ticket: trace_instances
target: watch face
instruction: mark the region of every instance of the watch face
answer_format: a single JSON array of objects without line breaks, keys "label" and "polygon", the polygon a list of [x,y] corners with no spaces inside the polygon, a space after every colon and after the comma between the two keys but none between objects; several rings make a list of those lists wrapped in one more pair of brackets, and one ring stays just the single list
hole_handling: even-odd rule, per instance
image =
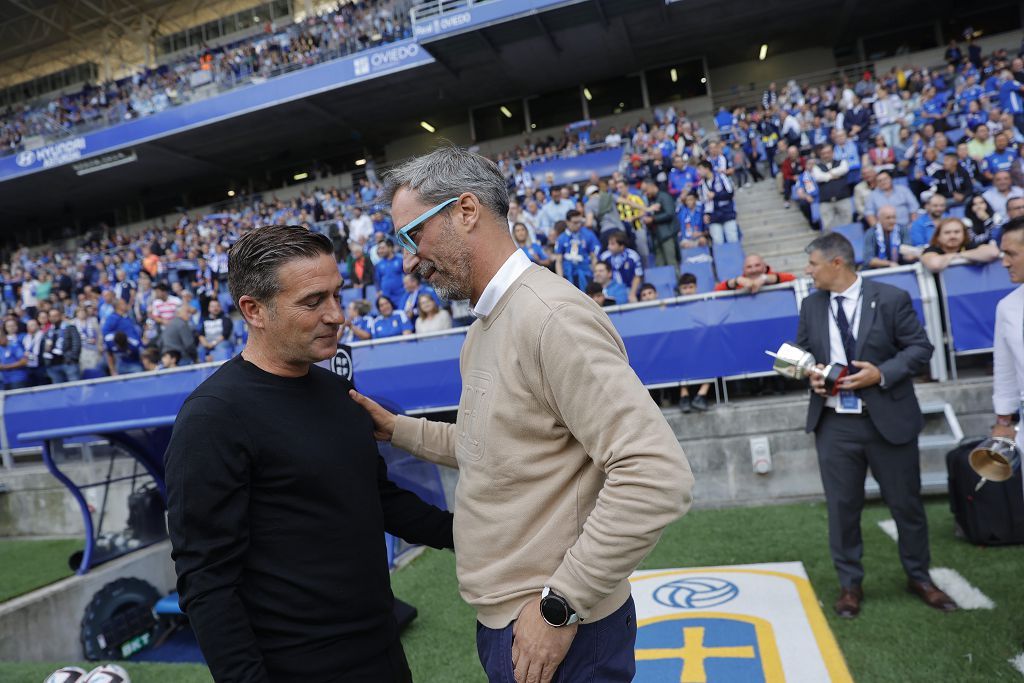
[{"label": "watch face", "polygon": [[567,603],[556,596],[548,596],[542,599],[541,604],[541,612],[546,622],[553,626],[563,626],[568,620],[569,616]]}]

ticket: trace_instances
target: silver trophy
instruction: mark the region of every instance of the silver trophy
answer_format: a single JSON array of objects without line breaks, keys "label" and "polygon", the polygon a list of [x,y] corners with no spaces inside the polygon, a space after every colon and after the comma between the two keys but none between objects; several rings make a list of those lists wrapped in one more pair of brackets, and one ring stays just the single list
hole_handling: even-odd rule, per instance
[{"label": "silver trophy", "polygon": [[[1014,439],[1003,437],[990,437],[979,443],[969,455],[969,463],[972,468],[981,478],[975,489],[976,493],[987,481],[1001,482],[1009,480],[1021,467],[1022,454]],[[1019,393],[1018,414],[1023,425],[1024,423],[1024,390]]]},{"label": "silver trophy", "polygon": [[825,388],[829,394],[836,395],[839,390],[839,383],[848,373],[848,368],[840,364],[831,364],[821,368],[816,368],[817,362],[812,354],[793,344],[783,343],[777,352],[765,351],[765,353],[774,359],[773,370],[782,376],[798,380],[804,379],[811,375],[819,375],[825,379]]},{"label": "silver trophy", "polygon": [[969,463],[971,467],[981,478],[975,489],[977,492],[987,481],[1002,482],[1011,478],[1021,465],[1021,451],[1013,440],[1005,437],[990,437],[981,442],[969,455]]}]

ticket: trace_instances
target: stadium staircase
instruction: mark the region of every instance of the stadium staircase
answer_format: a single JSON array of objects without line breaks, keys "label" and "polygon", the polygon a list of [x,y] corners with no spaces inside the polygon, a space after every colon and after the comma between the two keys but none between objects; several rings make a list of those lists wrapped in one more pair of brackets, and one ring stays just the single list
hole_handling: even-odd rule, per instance
[{"label": "stadium staircase", "polygon": [[800,211],[795,205],[788,209],[784,208],[781,195],[776,189],[775,180],[769,177],[735,193],[737,219],[743,233],[743,247],[746,254],[759,253],[772,269],[801,275],[806,264],[805,246],[818,234],[811,230]]}]

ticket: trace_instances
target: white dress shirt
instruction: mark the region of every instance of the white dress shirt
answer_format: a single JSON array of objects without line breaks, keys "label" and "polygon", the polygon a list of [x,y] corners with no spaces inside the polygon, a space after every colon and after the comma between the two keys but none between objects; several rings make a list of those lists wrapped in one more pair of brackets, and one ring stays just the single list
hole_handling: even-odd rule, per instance
[{"label": "white dress shirt", "polygon": [[522,249],[516,249],[492,278],[486,286],[475,307],[471,307],[471,314],[478,319],[484,318],[491,313],[497,303],[503,295],[511,286],[532,264],[529,258]]},{"label": "white dress shirt", "polygon": [[[829,321],[830,363],[837,363],[848,366],[849,364],[837,323],[838,310],[836,300],[840,296],[844,296],[843,307],[846,318],[850,324],[850,331],[854,339],[856,339],[861,311],[861,301],[862,277],[858,275],[854,283],[846,290],[840,293],[831,292],[829,302],[830,310]],[[851,374],[857,370],[851,367]]]},{"label": "white dress shirt", "polygon": [[[847,290],[840,293],[831,292],[829,300],[830,309],[828,322],[829,336],[829,360],[827,364],[837,364],[846,365],[849,369],[849,375],[859,371],[849,364],[837,323],[838,307],[836,300],[839,296],[844,296],[843,310],[850,325],[851,336],[856,340],[861,311],[861,299],[862,277],[858,274],[855,281]],[[828,396],[824,405],[831,408],[835,408],[838,402],[837,396]]]},{"label": "white dress shirt", "polygon": [[[1024,286],[1017,288],[1007,296],[1000,300],[997,306],[994,336],[993,405],[995,414],[1004,415],[1012,415],[1019,412],[1021,393],[1024,389]],[[1019,447],[1024,448],[1024,431],[1018,431],[1016,441]]]}]

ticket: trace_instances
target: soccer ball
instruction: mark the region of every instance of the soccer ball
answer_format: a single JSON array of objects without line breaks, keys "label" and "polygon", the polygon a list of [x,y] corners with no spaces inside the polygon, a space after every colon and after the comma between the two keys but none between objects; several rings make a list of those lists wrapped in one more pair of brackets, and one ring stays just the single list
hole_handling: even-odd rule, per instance
[{"label": "soccer ball", "polygon": [[115,664],[106,664],[95,668],[91,671],[82,679],[77,683],[130,683],[131,679],[127,672],[122,667]]},{"label": "soccer ball", "polygon": [[85,670],[74,666],[67,666],[59,669],[50,674],[44,681],[44,683],[78,683],[86,674]]}]

